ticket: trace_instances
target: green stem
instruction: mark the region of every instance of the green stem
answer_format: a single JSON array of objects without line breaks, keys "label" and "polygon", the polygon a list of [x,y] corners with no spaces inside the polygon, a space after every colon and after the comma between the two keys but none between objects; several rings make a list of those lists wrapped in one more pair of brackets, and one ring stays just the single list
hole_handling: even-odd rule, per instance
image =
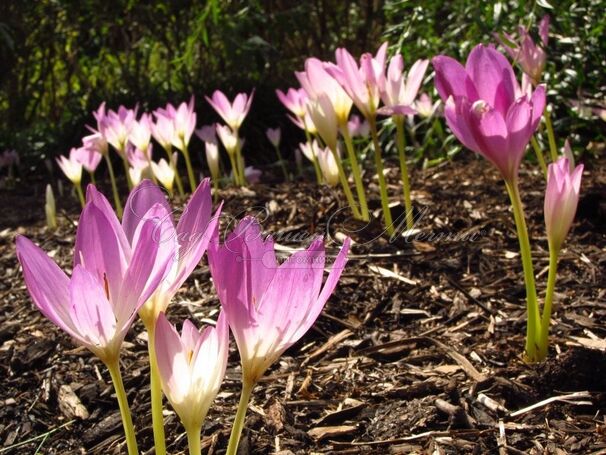
[{"label": "green stem", "polygon": [[406,161],[405,150],[406,145],[405,141],[404,116],[393,116],[394,121],[396,125],[397,135],[396,139],[399,157],[402,181],[403,185],[403,192],[405,208],[407,230],[412,230],[414,226],[412,205],[408,170]]},{"label": "green stem", "polygon": [[244,426],[248,405],[254,384],[248,384],[244,380],[240,400],[231,433],[226,454],[227,455],[236,455],[241,434]]},{"label": "green stem", "polygon": [[348,203],[351,208],[353,216],[357,219],[361,219],[362,217],[359,211],[348,183],[348,181],[343,168],[340,156],[338,154],[336,148],[332,149],[331,147],[331,151],[334,157],[338,170],[339,178]]},{"label": "green stem", "polygon": [[195,191],[196,187],[196,181],[194,173],[189,154],[188,147],[184,144],[183,150],[183,154],[185,159],[188,176],[189,183],[191,190],[192,194]]},{"label": "green stem", "polygon": [[549,111],[546,106],[544,113],[544,117],[547,130],[548,139],[550,148],[550,153],[552,162],[556,162],[558,158],[557,146],[556,143],[555,136],[551,119],[551,115]]},{"label": "green stem", "polygon": [[94,172],[89,172],[90,179],[92,184],[96,186],[96,182],[94,174]]},{"label": "green stem", "polygon": [[506,181],[506,186],[511,200],[520,248],[522,262],[527,296],[527,330],[525,350],[527,362],[535,362],[538,360],[537,353],[537,343],[540,329],[539,324],[540,315],[538,306],[530,244],[524,213],[520,196],[517,179],[510,182]]},{"label": "green stem", "polygon": [[533,135],[531,138],[531,143],[536,155],[538,161],[545,178],[547,178],[547,168],[543,153],[535,137]]},{"label": "green stem", "polygon": [[346,147],[350,161],[357,193],[358,199],[360,204],[362,219],[364,221],[369,221],[369,213],[368,206],[360,170],[352,140],[347,124],[346,124],[340,128]]},{"label": "green stem", "polygon": [[118,401],[128,449],[128,455],[138,455],[138,448],[133,424],[127,397],[124,387],[120,370],[118,358],[107,362],[106,365],[110,373]]},{"label": "green stem", "polygon": [[112,191],[115,205],[118,216],[118,218],[122,219],[123,210],[118,192],[116,181],[115,177],[112,163],[108,153],[107,152],[104,156],[107,163],[110,179],[112,186]]},{"label": "green stem", "polygon": [[80,202],[82,207],[83,209],[85,205],[85,200],[84,195],[82,189],[81,182],[77,182],[79,183],[74,183],[75,188]]},{"label": "green stem", "polygon": [[168,157],[168,162],[171,166],[173,169],[175,173],[175,180],[180,196],[184,197],[184,189],[181,177],[180,176],[176,164],[177,163],[173,164],[172,153],[172,149],[169,145],[169,148],[165,149],[166,152]]},{"label": "green stem", "polygon": [[235,186],[240,186],[239,180],[239,175],[236,163],[236,157],[234,153],[232,153],[228,152],[228,156],[230,161],[230,163],[232,170],[232,179]]},{"label": "green stem", "polygon": [[546,292],[542,314],[538,352],[538,360],[540,361],[544,360],[547,356],[549,344],[549,331],[555,285],[556,281],[558,260],[559,252],[559,248],[554,248],[550,242],[549,249],[550,253],[548,279]]},{"label": "green stem", "polygon": [[275,146],[276,151],[279,163],[280,163],[284,176],[285,180],[288,181],[290,180],[287,169],[280,150],[279,146]]},{"label": "green stem", "polygon": [[[313,165],[316,175],[318,185],[321,185],[323,181],[322,173],[319,164],[315,155],[312,149],[312,161]],[[306,140],[308,145],[311,147],[312,145],[312,138],[306,128],[305,130]]]},{"label": "green stem", "polygon": [[383,167],[381,147],[378,138],[376,123],[376,117],[372,117],[368,118],[370,127],[374,150],[375,164],[379,182],[383,214],[386,231],[391,236],[394,232],[394,228],[391,214],[389,206],[388,196],[385,178],[383,171]]},{"label": "green stem", "polygon": [[130,177],[129,168],[130,167],[126,156],[126,152],[122,152],[121,154],[126,178],[129,191],[133,188],[133,185],[132,181]]},{"label": "green stem", "polygon": [[244,165],[244,160],[241,152],[242,146],[239,135],[239,131],[237,129],[234,133],[237,139],[236,146],[236,166],[238,173],[239,186],[247,186],[247,181],[245,176]]},{"label": "green stem", "polygon": [[155,321],[151,321],[144,324],[148,333],[148,349],[150,364],[150,383],[153,433],[154,437],[155,455],[166,455],[166,447],[164,426],[163,419],[163,411],[162,400],[163,398],[155,348]]},{"label": "green stem", "polygon": [[[187,437],[188,441],[189,455],[201,455],[201,426],[194,426],[194,428],[186,428]],[[158,454],[157,450],[155,454]]]}]

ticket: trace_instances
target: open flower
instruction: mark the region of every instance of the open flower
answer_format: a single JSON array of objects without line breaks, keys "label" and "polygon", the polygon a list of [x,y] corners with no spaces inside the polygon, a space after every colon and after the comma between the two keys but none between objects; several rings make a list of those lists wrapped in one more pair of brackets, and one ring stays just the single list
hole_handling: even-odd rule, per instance
[{"label": "open flower", "polygon": [[352,55],[345,48],[340,48],[336,50],[336,65],[330,63],[326,67],[327,72],[334,77],[353,101],[356,106],[365,117],[369,118],[375,114],[380,102],[380,94],[384,90],[385,82],[385,69],[387,46],[387,41],[381,45],[375,56],[369,53],[362,54],[359,67]]},{"label": "open flower", "polygon": [[163,158],[157,163],[152,161],[151,164],[152,171],[157,180],[167,189],[170,194],[172,194],[175,177],[175,172],[171,164],[170,164]]},{"label": "open flower", "polygon": [[522,92],[516,79],[512,67],[505,57],[493,48],[479,44],[471,51],[464,68],[458,61],[446,56],[437,56],[432,61],[436,73],[435,82],[439,95],[445,103],[445,116],[449,126],[457,138],[468,148],[482,155],[490,161],[499,169],[505,180],[510,182],[517,179],[519,166],[527,146],[538,125],[545,106],[545,88],[540,84],[530,96]]},{"label": "open flower", "polygon": [[201,182],[187,204],[175,228],[171,210],[167,200],[161,189],[155,184],[149,180],[144,180],[130,192],[126,204],[122,223],[126,237],[130,243],[134,240],[140,224],[149,221],[148,216],[152,207],[159,205],[163,206],[166,214],[163,218],[157,217],[153,219],[158,225],[161,231],[173,232],[175,236],[173,240],[178,241],[178,248],[172,271],[162,282],[154,294],[140,311],[142,318],[147,321],[154,320],[160,312],[165,311],[170,301],[200,261],[206,251],[208,244],[217,225],[221,207],[213,215],[209,178]]},{"label": "open flower", "polygon": [[248,113],[250,109],[254,94],[254,91],[249,95],[242,93],[237,94],[232,104],[227,98],[224,93],[219,90],[217,90],[213,93],[212,98],[206,97],[206,99],[214,109],[223,119],[232,130],[237,131],[240,127]]},{"label": "open flower", "polygon": [[335,261],[326,283],[322,286],[325,257],[323,241],[317,238],[307,250],[296,252],[282,264],[278,266],[271,238],[263,239],[260,225],[253,217],[245,217],[238,225],[223,245],[219,245],[218,234],[209,246],[208,254],[211,273],[220,300],[240,352],[244,385],[250,386],[255,384],[269,367],[287,349],[306,333],[316,320],[336,285],[345,265],[350,241],[346,240]]},{"label": "open flower", "polygon": [[145,112],[138,121],[134,121],[132,125],[131,129],[129,133],[128,141],[135,146],[138,150],[146,150],[150,144],[151,136],[151,125],[152,123],[150,115]]},{"label": "open flower", "polygon": [[428,60],[417,60],[410,69],[407,76],[404,77],[403,69],[404,65],[402,55],[398,54],[391,58],[387,73],[387,79],[381,91],[381,97],[385,106],[379,110],[379,113],[385,115],[407,115],[415,113],[414,102],[420,87],[429,62]]},{"label": "open flower", "polygon": [[229,347],[229,329],[225,316],[220,314],[216,327],[208,327],[201,331],[197,330],[193,323],[187,320],[183,323],[181,336],[162,312],[157,320],[155,346],[160,376],[163,391],[188,432],[199,432],[207,413],[219,390],[225,374]]},{"label": "open flower", "polygon": [[88,172],[91,173],[95,172],[96,169],[100,163],[102,156],[95,148],[80,147],[78,148],[73,148],[70,154],[77,162],[81,163],[82,167]]},{"label": "open flower", "polygon": [[419,97],[414,103],[414,107],[418,115],[424,118],[428,118],[434,115],[439,107],[441,101],[439,100],[432,103],[432,100],[427,93],[422,93]]},{"label": "open flower", "polygon": [[326,97],[332,106],[338,122],[338,125],[345,126],[347,122],[353,103],[350,97],[339,83],[327,70],[328,64],[316,58],[308,58],[305,63],[305,72],[294,72],[297,78],[308,96],[307,109],[309,109],[310,104],[317,101],[320,98]]},{"label": "open flower", "polygon": [[547,233],[550,245],[558,252],[570,229],[576,213],[579,197],[580,187],[583,170],[583,164],[578,165],[574,170],[570,169],[570,161],[566,158],[561,158],[556,162],[550,164],[548,170],[548,177],[544,203],[544,214]]},{"label": "open flower", "polygon": [[308,98],[307,92],[302,88],[297,89],[293,88],[289,88],[286,93],[285,93],[280,90],[276,90],[276,94],[284,106],[295,115],[299,119],[305,117],[306,111],[306,105]]},{"label": "open flower", "polygon": [[77,154],[76,149],[72,148],[69,154],[69,158],[62,155],[56,159],[57,163],[65,175],[74,185],[78,185],[81,183],[82,175],[82,171],[83,165],[77,158],[78,152]]},{"label": "open flower", "polygon": [[99,132],[104,136],[108,143],[112,145],[121,156],[125,151],[127,142],[132,129],[136,121],[137,109],[128,109],[124,106],[120,106],[117,112],[110,110],[104,115],[99,114]]},{"label": "open flower", "polygon": [[523,71],[528,75],[535,86],[540,83],[542,74],[546,63],[546,54],[545,49],[548,43],[549,25],[550,19],[548,14],[541,19],[538,29],[541,42],[540,45],[535,44],[528,31],[525,27],[520,26],[518,35],[519,43],[511,36],[507,34],[503,34],[504,40],[497,35],[497,39],[503,46],[512,59],[519,64]]},{"label": "open flower", "polygon": [[166,210],[160,205],[152,206],[134,235],[132,245],[127,240],[125,234],[107,200],[90,184],[87,193],[87,203],[79,219],[74,255],[74,266],[72,276],[68,277],[45,252],[24,236],[17,236],[17,256],[22,266],[26,285],[34,303],[47,318],[108,364],[117,358],[122,342],[139,309],[158,287],[172,266],[175,254],[175,242],[158,242],[156,236],[168,237],[172,234],[166,231],[170,226],[157,227],[154,218],[167,216]]}]

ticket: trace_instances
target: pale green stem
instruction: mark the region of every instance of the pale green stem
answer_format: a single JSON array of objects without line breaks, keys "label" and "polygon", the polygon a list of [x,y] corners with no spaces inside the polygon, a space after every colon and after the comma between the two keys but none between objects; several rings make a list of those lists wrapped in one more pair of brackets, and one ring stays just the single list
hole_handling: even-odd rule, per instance
[{"label": "pale green stem", "polygon": [[406,160],[405,151],[406,141],[405,143],[404,116],[394,116],[393,118],[396,125],[396,130],[397,134],[396,139],[399,157],[403,189],[404,202],[405,206],[406,220],[407,229],[412,230],[414,226],[413,213],[412,205],[408,170]]},{"label": "pale green stem", "polygon": [[527,330],[525,350],[526,354],[526,360],[530,362],[535,362],[538,360],[537,353],[537,344],[540,328],[539,324],[540,314],[538,306],[530,244],[524,213],[519,191],[517,178],[510,182],[506,181],[506,186],[511,200],[520,248],[526,289],[527,305]]},{"label": "pale green stem", "polygon": [[248,405],[254,384],[249,384],[245,381],[243,381],[243,385],[240,400],[231,433],[226,454],[227,455],[236,455],[242,431],[244,426]]},{"label": "pale green stem", "polygon": [[542,314],[538,352],[538,360],[541,361],[547,357],[549,344],[549,332],[552,307],[554,293],[556,281],[558,260],[559,252],[559,248],[554,248],[550,241],[549,248],[550,255],[549,264],[549,268],[547,285],[545,298],[543,307]]},{"label": "pale green stem", "polygon": [[550,153],[552,162],[556,162],[558,159],[558,154],[556,142],[551,117],[549,110],[545,107],[544,116],[550,149]]},{"label": "pale green stem", "polygon": [[234,185],[239,186],[240,186],[240,182],[239,175],[236,163],[237,158],[234,153],[229,153],[228,151],[228,155],[230,162],[232,170],[232,177]]},{"label": "pale green stem", "polygon": [[543,153],[540,146],[538,142],[534,136],[532,136],[531,139],[531,144],[535,152],[538,161],[545,178],[547,178],[547,168]]},{"label": "pale green stem", "polygon": [[150,383],[153,433],[154,437],[155,455],[166,455],[166,447],[164,426],[163,419],[163,407],[162,402],[163,398],[155,348],[155,320],[144,324],[148,333],[148,349],[150,365]]},{"label": "pale green stem", "polygon": [[188,176],[189,183],[191,190],[192,194],[195,191],[196,187],[196,181],[193,169],[191,162],[189,153],[187,145],[184,144],[183,150],[183,154],[185,159]]},{"label": "pale green stem", "polygon": [[382,207],[385,226],[387,233],[391,236],[394,232],[394,228],[391,213],[389,206],[388,196],[385,178],[383,171],[382,153],[380,144],[378,138],[376,123],[376,117],[372,116],[367,119],[369,122],[374,149],[375,165],[378,177],[380,189]]},{"label": "pale green stem", "polygon": [[184,197],[184,189],[183,185],[182,180],[178,172],[178,169],[175,162],[175,164],[173,164],[172,154],[172,150],[170,146],[167,148],[165,150],[167,154],[168,158],[168,162],[171,166],[173,169],[175,173],[175,180],[180,196]]},{"label": "pale green stem", "polygon": [[275,147],[278,159],[279,162],[284,175],[285,180],[288,181],[290,180],[288,172],[280,150],[279,145]]},{"label": "pale green stem", "polygon": [[189,455],[201,455],[201,426],[194,426],[194,428],[186,428],[186,432],[188,441]]},{"label": "pale green stem", "polygon": [[345,143],[353,174],[358,198],[360,205],[362,220],[365,221],[369,221],[369,211],[363,183],[359,166],[351,137],[346,123],[340,129]]},{"label": "pale green stem", "polygon": [[358,219],[362,219],[362,217],[352,193],[346,176],[342,164],[341,159],[337,152],[336,148],[330,148],[337,166],[340,181],[348,203],[351,208],[354,218]]},{"label": "pale green stem", "polygon": [[96,182],[94,174],[94,172],[89,172],[90,179],[92,184],[96,186]]},{"label": "pale green stem", "polygon": [[118,218],[122,219],[123,210],[117,188],[117,186],[112,164],[108,153],[107,152],[104,156],[107,163],[109,174],[112,187],[112,191],[115,205],[118,216]]},{"label": "pale green stem", "polygon": [[130,167],[126,156],[126,152],[125,151],[121,153],[122,160],[128,187],[129,191],[133,188],[133,184],[131,179],[130,176],[129,169]]},{"label": "pale green stem", "polygon": [[[321,185],[323,181],[323,177],[322,174],[317,158],[313,152],[312,154],[312,161],[317,180],[318,185]],[[311,136],[307,130],[308,129],[304,129],[306,137],[307,144],[311,147],[312,143],[312,139]]]},{"label": "pale green stem", "polygon": [[85,204],[85,200],[84,195],[82,189],[81,182],[77,182],[79,183],[74,183],[75,188],[78,196],[78,198],[81,204],[82,208],[84,208]]},{"label": "pale green stem", "polygon": [[239,135],[239,131],[236,129],[235,134],[237,139],[236,146],[236,166],[238,173],[239,186],[246,186],[247,182],[245,176],[244,165],[244,161],[241,150],[242,146]]},{"label": "pale green stem", "polygon": [[135,433],[127,397],[122,380],[118,359],[116,358],[115,360],[109,361],[106,364],[111,376],[118,402],[122,419],[129,455],[139,455]]}]

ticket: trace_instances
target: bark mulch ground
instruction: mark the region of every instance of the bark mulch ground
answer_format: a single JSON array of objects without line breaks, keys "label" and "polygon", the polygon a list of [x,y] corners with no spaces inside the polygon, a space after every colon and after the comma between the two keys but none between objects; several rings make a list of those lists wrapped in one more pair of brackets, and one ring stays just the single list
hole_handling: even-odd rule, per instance
[{"label": "bark mulch ground", "polygon": [[[226,215],[239,218],[245,212],[256,212],[266,229],[282,247],[299,247],[314,234],[350,235],[356,243],[340,283],[312,330],[287,352],[253,393],[240,454],[279,454],[518,453],[606,453],[606,214],[606,160],[587,162],[578,216],[561,256],[549,360],[536,366],[522,362],[525,327],[525,295],[515,230],[504,185],[488,163],[467,156],[425,171],[414,170],[412,176],[418,231],[411,237],[390,239],[382,235],[379,222],[366,226],[350,221],[347,210],[339,210],[338,192],[307,183],[259,185],[243,190],[222,190]],[[74,205],[60,212],[60,228],[53,233],[44,228],[43,183],[0,193],[2,209],[0,232],[0,454],[126,454],[119,413],[108,373],[97,359],[44,319],[29,300],[15,256],[14,237],[18,232],[35,240],[65,268],[70,268],[78,210]],[[152,442],[146,342],[140,322],[136,324],[127,338],[122,355],[122,369],[142,452],[151,455]],[[204,452],[211,454],[224,453],[239,394],[240,365],[233,340],[226,380],[204,426]],[[548,257],[542,211],[544,183],[540,174],[526,166],[521,172],[522,192],[531,236],[539,294],[544,294]],[[219,305],[204,258],[169,309],[171,320],[215,318]],[[186,453],[186,439],[176,416],[167,405],[165,415],[170,454]],[[389,173],[391,196],[400,196],[395,162]],[[377,182],[367,182],[374,210],[379,208]],[[401,215],[401,207],[394,207],[394,216]],[[225,215],[224,228],[232,221]]]}]

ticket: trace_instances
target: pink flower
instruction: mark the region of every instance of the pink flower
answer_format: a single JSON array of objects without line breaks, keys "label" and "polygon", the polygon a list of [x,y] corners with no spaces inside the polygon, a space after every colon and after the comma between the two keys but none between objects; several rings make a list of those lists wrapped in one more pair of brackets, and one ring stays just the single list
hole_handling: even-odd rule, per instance
[{"label": "pink flower", "polygon": [[145,169],[149,166],[152,159],[152,144],[149,144],[145,150],[141,150],[137,148],[133,145],[129,143],[126,150],[126,154],[128,162],[133,168],[141,169]]},{"label": "pink flower", "polygon": [[135,146],[138,150],[145,150],[147,149],[151,139],[151,116],[145,112],[138,121],[134,121],[131,129],[129,133],[128,141]]},{"label": "pink flower", "polygon": [[387,73],[387,79],[381,92],[381,97],[385,106],[379,110],[379,113],[385,115],[407,115],[415,113],[414,102],[420,87],[429,62],[428,60],[417,60],[410,69],[405,79],[403,72],[403,60],[402,55],[398,54],[391,58]]},{"label": "pink flower", "polygon": [[271,238],[263,239],[260,225],[253,217],[245,217],[237,226],[234,232],[229,235],[224,245],[219,245],[218,233],[211,243],[208,252],[210,269],[221,304],[235,338],[241,358],[244,385],[252,386],[260,379],[269,366],[279,358],[281,354],[303,336],[315,322],[336,285],[345,265],[350,242],[346,240],[336,259],[326,282],[322,288],[325,255],[323,241],[316,239],[307,250],[296,252],[282,264],[278,266]]},{"label": "pink flower", "polygon": [[165,311],[168,304],[200,261],[206,251],[208,244],[217,225],[221,210],[221,205],[213,215],[209,179],[204,179],[199,185],[185,207],[181,216],[175,227],[171,208],[165,196],[159,187],[149,180],[144,180],[130,192],[125,206],[122,224],[127,240],[132,243],[143,223],[149,221],[150,210],[157,205],[164,207],[165,217],[154,219],[160,232],[172,233],[175,237],[157,238],[157,240],[165,242],[173,241],[178,242],[178,248],[176,252],[171,274],[164,279],[154,294],[141,310],[142,316],[148,315],[155,318],[161,311]]},{"label": "pink flower", "polygon": [[337,49],[336,54],[336,65],[332,64],[328,64],[326,68],[329,74],[335,78],[353,101],[356,106],[367,119],[374,116],[379,105],[380,101],[380,95],[385,86],[385,68],[387,47],[388,43],[386,41],[379,49],[377,53],[374,57],[369,53],[362,54],[359,67],[352,55],[344,48]]},{"label": "pink flower", "polygon": [[93,132],[92,134],[85,136],[82,140],[83,147],[97,152],[102,155],[106,155],[108,151],[108,144],[105,138],[101,133],[97,132]]},{"label": "pink flower", "polygon": [[232,130],[237,131],[247,115],[250,109],[254,94],[254,91],[249,95],[242,93],[237,94],[232,104],[222,92],[217,90],[213,93],[212,98],[206,97],[206,99],[214,109],[223,119]]},{"label": "pink flower", "polygon": [[162,205],[154,205],[145,216],[147,221],[141,224],[130,245],[109,202],[90,184],[87,193],[87,203],[81,215],[76,236],[73,273],[70,278],[56,265],[54,261],[28,239],[22,236],[17,236],[17,256],[22,266],[26,285],[34,303],[44,315],[73,338],[78,343],[86,347],[106,363],[113,361],[117,358],[123,340],[137,314],[137,310],[150,297],[169,271],[174,259],[175,249],[173,242],[157,242],[157,236],[171,236],[165,230],[168,226],[157,227],[153,219],[168,215]]},{"label": "pink flower", "polygon": [[414,107],[418,115],[425,118],[429,118],[435,114],[440,104],[440,100],[438,100],[434,103],[432,103],[432,100],[427,93],[422,93],[419,97],[414,103]]},{"label": "pink flower", "polygon": [[573,170],[570,169],[569,159],[561,158],[558,161],[549,165],[547,185],[545,194],[544,209],[545,221],[548,239],[551,247],[558,251],[563,243],[570,229],[576,213],[579,197],[580,187],[583,170],[583,164],[579,165]]},{"label": "pink flower", "polygon": [[346,125],[353,103],[350,97],[336,80],[327,70],[328,64],[321,61],[315,58],[308,58],[305,63],[305,71],[294,73],[308,96],[307,108],[308,112],[310,103],[315,102],[320,98],[325,97],[331,103],[339,125],[344,126]]},{"label": "pink flower", "polygon": [[465,68],[455,60],[446,56],[437,56],[432,61],[435,71],[435,84],[440,96],[445,103],[445,116],[449,126],[457,138],[468,148],[484,156],[496,166],[507,181],[513,181],[517,178],[519,166],[527,146],[538,125],[545,106],[545,88],[540,84],[530,96],[522,93],[511,66],[505,57],[494,49],[480,44],[475,47],[468,57]]},{"label": "pink flower", "polygon": [[519,43],[512,37],[507,34],[503,34],[506,40],[502,40],[497,34],[497,39],[504,47],[507,52],[514,61],[519,63],[522,69],[530,78],[535,86],[540,83],[541,78],[546,62],[546,54],[545,49],[548,43],[549,23],[551,18],[547,15],[539,22],[539,34],[541,41],[541,45],[536,45],[525,27],[519,26]]},{"label": "pink flower", "polygon": [[121,105],[117,112],[110,110],[102,117],[100,117],[99,126],[99,131],[105,138],[109,144],[111,144],[120,155],[125,153],[126,144],[132,129],[136,121],[137,109],[128,109]]},{"label": "pink flower", "polygon": [[280,128],[268,128],[266,131],[266,135],[268,139],[272,144],[275,147],[279,147],[281,138],[281,132]]},{"label": "pink flower", "polygon": [[212,124],[210,125],[204,125],[199,129],[195,131],[196,135],[204,142],[208,144],[209,143],[217,144],[216,125]]},{"label": "pink flower", "polygon": [[94,172],[100,163],[102,156],[95,148],[81,147],[79,148],[73,148],[70,152],[70,157],[74,156],[73,157],[76,161],[80,163],[85,170],[90,173]]},{"label": "pink flower", "polygon": [[308,98],[306,91],[302,88],[297,89],[293,88],[289,88],[286,93],[285,93],[280,90],[276,90],[277,95],[282,104],[298,118],[304,118],[306,111],[306,105]]},{"label": "pink flower", "polygon": [[194,97],[192,96],[189,103],[181,103],[173,113],[174,133],[172,143],[175,147],[181,151],[186,150],[195,128],[196,120],[196,114],[194,111]]},{"label": "pink flower", "polygon": [[153,114],[156,120],[150,124],[152,134],[154,138],[167,152],[171,150],[173,141],[176,140],[175,135],[175,125],[173,120],[174,112],[174,107],[172,113],[167,109],[156,109]]},{"label": "pink flower", "polygon": [[82,164],[77,158],[77,153],[75,148],[71,148],[68,158],[62,155],[56,159],[57,163],[65,175],[72,183],[76,185],[80,184],[82,177]]},{"label": "pink flower", "polygon": [[248,183],[253,184],[259,183],[261,181],[262,171],[252,166],[246,166],[244,169],[244,175]]},{"label": "pink flower", "polygon": [[357,115],[352,115],[349,121],[347,126],[351,137],[368,137],[370,133],[370,127],[367,121],[363,120]]},{"label": "pink flower", "polygon": [[155,346],[162,389],[187,431],[200,430],[208,411],[220,388],[226,371],[229,347],[229,329],[225,316],[220,314],[216,327],[208,327],[199,332],[191,321],[184,321],[181,336],[162,312],[157,320]]}]

